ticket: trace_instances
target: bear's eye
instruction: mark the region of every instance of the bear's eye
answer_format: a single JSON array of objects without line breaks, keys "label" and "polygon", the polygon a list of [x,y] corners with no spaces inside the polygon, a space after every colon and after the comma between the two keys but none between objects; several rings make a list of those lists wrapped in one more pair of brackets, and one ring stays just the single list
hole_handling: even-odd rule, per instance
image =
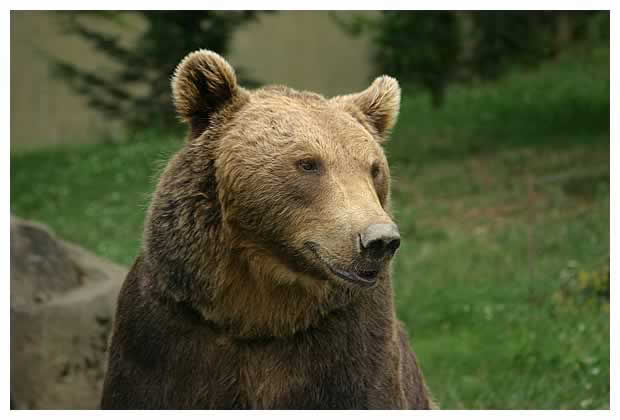
[{"label": "bear's eye", "polygon": [[378,164],[375,161],[371,167],[371,175],[373,179],[378,177],[380,173],[380,169]]},{"label": "bear's eye", "polygon": [[297,164],[300,169],[305,172],[318,172],[319,168],[319,162],[313,159],[303,159],[299,161],[298,160]]}]

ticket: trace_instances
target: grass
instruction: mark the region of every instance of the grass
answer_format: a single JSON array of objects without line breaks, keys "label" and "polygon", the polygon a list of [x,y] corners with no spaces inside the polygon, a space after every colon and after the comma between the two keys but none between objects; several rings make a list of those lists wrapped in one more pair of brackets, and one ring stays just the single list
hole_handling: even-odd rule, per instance
[{"label": "grass", "polygon": [[179,148],[182,140],[176,139],[154,139],[144,136],[121,144],[107,143],[89,146],[38,151],[11,157],[11,213],[26,218],[39,220],[49,224],[61,237],[80,244],[100,255],[129,266],[137,254],[141,243],[143,220],[159,170],[173,151]]},{"label": "grass", "polygon": [[[393,167],[393,201],[404,241],[394,266],[397,312],[408,328],[431,389],[443,408],[562,408],[585,409],[609,408],[609,300],[598,295],[593,278],[609,279],[609,59],[607,49],[570,54],[533,72],[516,74],[496,84],[451,89],[444,108],[432,111],[425,97],[404,95],[399,125],[386,149]],[[139,250],[144,214],[159,166],[180,144],[180,140],[145,136],[122,143],[39,151],[11,155],[11,213],[46,222],[60,235],[117,262],[129,265]]]},{"label": "grass", "polygon": [[[444,408],[603,408],[609,405],[609,312],[604,300],[581,305],[574,302],[580,291],[578,286],[564,293],[568,270],[588,273],[604,271],[609,261],[609,200],[608,179],[581,175],[589,171],[603,175],[608,157],[606,147],[577,146],[560,152],[515,150],[483,158],[473,158],[454,164],[430,165],[421,170],[410,180],[396,184],[394,197],[404,241],[395,268],[398,313],[411,330],[414,346],[427,373],[429,383]],[[571,151],[577,159],[565,159],[556,172],[568,175],[556,182],[544,183],[546,173],[554,160],[569,155]],[[587,183],[589,191],[576,194],[566,186],[576,182]],[[527,161],[527,165],[510,167],[507,163],[514,159]],[[538,180],[528,195],[528,186],[532,179]],[[584,172],[574,172],[577,165]]]}]

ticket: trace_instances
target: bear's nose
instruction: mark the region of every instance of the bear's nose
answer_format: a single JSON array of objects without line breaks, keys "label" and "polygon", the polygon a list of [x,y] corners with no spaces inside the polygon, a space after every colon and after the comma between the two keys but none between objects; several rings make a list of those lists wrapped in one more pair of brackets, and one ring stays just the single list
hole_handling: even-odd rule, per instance
[{"label": "bear's nose", "polygon": [[368,252],[371,258],[381,259],[387,256],[391,257],[400,246],[400,236],[397,226],[393,224],[371,224],[365,231],[360,234],[360,242],[362,249]]}]

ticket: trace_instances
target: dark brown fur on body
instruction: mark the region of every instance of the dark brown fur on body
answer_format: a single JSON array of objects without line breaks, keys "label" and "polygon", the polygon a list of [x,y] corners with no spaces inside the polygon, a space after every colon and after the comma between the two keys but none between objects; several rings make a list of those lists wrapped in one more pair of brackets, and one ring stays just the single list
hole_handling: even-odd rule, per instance
[{"label": "dark brown fur on body", "polygon": [[[156,189],[146,222],[143,250],[131,270],[120,293],[101,408],[269,408],[310,409],[371,408],[430,408],[430,397],[406,335],[395,316],[389,263],[391,256],[371,257],[357,242],[369,224],[392,224],[389,206],[389,171],[381,146],[396,120],[401,92],[394,78],[380,77],[365,92],[330,99],[278,86],[250,92],[238,86],[232,69],[219,55],[201,50],[183,60],[173,78],[173,92],[178,113],[191,127],[188,141],[167,166]],[[368,285],[356,273],[376,273]],[[310,161],[312,170],[300,169],[298,162]]]}]

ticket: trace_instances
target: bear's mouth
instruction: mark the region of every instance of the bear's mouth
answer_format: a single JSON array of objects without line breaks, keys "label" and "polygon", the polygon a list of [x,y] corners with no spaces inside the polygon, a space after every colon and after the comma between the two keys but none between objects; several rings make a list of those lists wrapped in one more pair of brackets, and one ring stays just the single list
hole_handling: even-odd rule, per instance
[{"label": "bear's mouth", "polygon": [[320,245],[314,242],[306,242],[305,245],[330,272],[336,276],[344,280],[362,287],[372,287],[377,283],[380,271],[380,268],[372,266],[361,267],[357,269],[345,269],[329,262],[319,253]]}]

